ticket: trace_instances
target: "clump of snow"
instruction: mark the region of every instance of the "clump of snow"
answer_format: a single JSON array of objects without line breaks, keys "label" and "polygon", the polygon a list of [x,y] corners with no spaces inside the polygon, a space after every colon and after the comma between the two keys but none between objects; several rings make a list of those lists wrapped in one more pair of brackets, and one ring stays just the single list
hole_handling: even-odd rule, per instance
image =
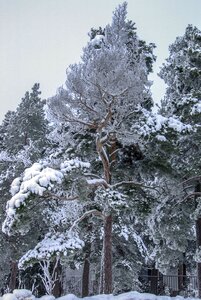
[{"label": "clump of snow", "polygon": [[80,249],[84,246],[84,242],[74,233],[73,232],[69,232],[66,236],[62,233],[56,233],[54,234],[48,233],[41,242],[39,242],[33,250],[29,250],[19,261],[18,267],[22,269],[27,266],[30,262],[37,261],[48,260],[54,255],[62,255],[66,256],[74,250],[79,249]]},{"label": "clump of snow", "polygon": [[95,38],[91,40],[90,43],[92,46],[100,46],[102,42],[103,42],[105,38],[104,35],[100,35],[100,33],[98,36],[98,34],[94,37]]},{"label": "clump of snow", "polygon": [[72,171],[72,170],[79,169],[79,168],[84,170],[90,168],[90,163],[86,162],[83,162],[78,159],[79,158],[75,158],[73,159],[67,160],[62,163],[61,164],[60,168],[62,173],[68,173]]},{"label": "clump of snow", "polygon": [[14,288],[13,293],[16,297],[18,300],[23,300],[28,298],[29,299],[34,299],[35,297],[33,296],[31,291],[26,289],[15,289]]},{"label": "clump of snow", "polygon": [[201,102],[200,102],[196,104],[192,107],[191,111],[191,115],[196,114],[197,114],[201,113]]},{"label": "clump of snow", "polygon": [[195,254],[194,257],[195,262],[200,263],[201,261],[201,247],[200,245],[198,249],[197,249]]},{"label": "clump of snow", "polygon": [[192,131],[194,129],[193,128],[190,124],[186,124],[180,121],[179,118],[175,117],[165,117],[159,114],[150,112],[144,109],[142,111],[144,120],[143,122],[144,124],[138,128],[139,132],[144,136],[148,136],[152,134],[156,134],[156,138],[160,141],[166,141],[165,135],[161,134],[161,133],[165,132],[169,129],[171,129],[179,133],[183,132],[183,133]]},{"label": "clump of snow", "polygon": [[22,178],[19,177],[15,178],[11,184],[10,193],[11,191],[12,196],[13,196],[18,192],[19,192],[20,187],[21,179]]},{"label": "clump of snow", "polygon": [[4,300],[18,300],[16,296],[15,295],[11,293],[6,293],[8,294],[4,294],[2,298]]},{"label": "clump of snow", "polygon": [[162,141],[163,142],[167,140],[165,136],[163,135],[158,135],[160,134],[156,135],[156,137],[158,141]]}]

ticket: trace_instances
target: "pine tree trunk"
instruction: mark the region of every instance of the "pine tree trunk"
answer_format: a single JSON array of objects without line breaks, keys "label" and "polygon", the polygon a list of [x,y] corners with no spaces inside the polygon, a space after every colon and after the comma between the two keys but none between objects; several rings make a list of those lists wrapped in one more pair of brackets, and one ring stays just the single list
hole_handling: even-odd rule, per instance
[{"label": "pine tree trunk", "polygon": [[17,276],[18,270],[18,265],[16,261],[12,261],[11,264],[11,274],[9,284],[9,291],[11,291],[11,292],[15,289],[16,289]]},{"label": "pine tree trunk", "polygon": [[[199,217],[196,221],[196,237],[197,249],[200,248],[201,248],[201,217]],[[197,263],[197,270],[198,286],[198,297],[201,298],[201,263],[199,263],[201,262]],[[198,182],[195,188],[195,192],[201,192],[201,184]]]},{"label": "pine tree trunk", "polygon": [[[201,218],[198,218],[198,220],[196,220],[196,234],[197,248],[201,247]],[[198,297],[201,298],[201,263],[199,263],[201,262],[197,263],[197,269],[198,285]]]},{"label": "pine tree trunk", "polygon": [[112,293],[112,216],[110,215],[105,217],[104,226],[104,242],[103,240],[104,246],[103,245],[104,250],[103,275],[103,292],[104,294],[108,294]]},{"label": "pine tree trunk", "polygon": [[59,261],[55,271],[57,275],[57,280],[56,278],[55,284],[52,291],[53,296],[55,296],[57,298],[61,296],[62,292],[62,286],[61,277],[62,271],[62,267],[60,263]]},{"label": "pine tree trunk", "polygon": [[178,271],[178,287],[179,291],[181,291],[185,289],[186,283],[186,266],[184,263],[180,265]]},{"label": "pine tree trunk", "polygon": [[89,280],[90,266],[89,257],[86,257],[84,263],[83,269],[82,280],[82,298],[88,296],[89,294]]},{"label": "pine tree trunk", "polygon": [[151,290],[151,293],[156,294],[157,296],[158,292],[158,270],[154,268],[154,269],[151,270],[151,288],[150,286]]}]

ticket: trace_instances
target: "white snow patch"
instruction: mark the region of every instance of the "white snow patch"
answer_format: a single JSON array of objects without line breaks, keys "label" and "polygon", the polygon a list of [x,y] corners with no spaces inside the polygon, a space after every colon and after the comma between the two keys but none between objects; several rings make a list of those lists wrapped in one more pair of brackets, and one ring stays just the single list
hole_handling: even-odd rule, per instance
[{"label": "white snow patch", "polygon": [[186,124],[182,122],[176,117],[165,117],[159,114],[150,112],[144,109],[142,111],[144,119],[144,125],[143,125],[139,127],[139,131],[142,135],[147,136],[151,134],[157,133],[156,138],[161,141],[165,141],[166,140],[164,135],[160,133],[165,133],[168,129],[171,129],[175,131],[180,133],[183,132],[189,132],[193,130],[193,128],[190,124]]},{"label": "white snow patch", "polygon": [[39,298],[41,300],[53,300],[56,298],[52,295],[45,295]]},{"label": "white snow patch", "polygon": [[26,289],[15,289],[14,291],[13,289],[13,293],[17,298],[18,300],[22,300],[26,298],[32,299],[35,297],[33,296],[31,291]]},{"label": "white snow patch", "polygon": [[79,168],[82,169],[86,169],[90,168],[90,163],[86,162],[83,162],[81,161],[77,158],[73,159],[67,160],[62,163],[61,164],[60,168],[62,173],[67,173],[71,172],[71,171]]},{"label": "white snow patch", "polygon": [[8,294],[4,294],[2,298],[4,300],[18,300],[16,296],[15,295],[11,293],[6,293]]},{"label": "white snow patch", "polygon": [[102,42],[103,42],[105,38],[104,35],[96,35],[95,38],[90,41],[90,44],[93,46],[100,46]]},{"label": "white snow patch", "polygon": [[[111,294],[104,294],[87,297],[83,298],[86,300],[198,300],[200,299],[191,297],[185,298],[181,296],[172,297],[168,296],[160,296],[162,295],[157,296],[153,294],[147,293],[141,293],[134,291],[130,291],[132,292],[123,293],[115,296]],[[73,294],[68,294],[61,297],[57,298],[57,300],[81,300],[81,298],[79,298]],[[3,296],[3,300],[18,300],[18,299],[14,294],[10,293]],[[43,300],[55,300],[54,296],[50,296],[46,295],[38,299]],[[22,299],[26,300],[26,298]]]}]

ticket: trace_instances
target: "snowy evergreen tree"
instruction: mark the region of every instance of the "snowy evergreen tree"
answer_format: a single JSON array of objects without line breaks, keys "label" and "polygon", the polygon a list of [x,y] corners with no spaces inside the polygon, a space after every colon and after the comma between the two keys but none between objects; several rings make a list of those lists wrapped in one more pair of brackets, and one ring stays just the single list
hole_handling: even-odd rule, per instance
[{"label": "snowy evergreen tree", "polygon": [[30,147],[32,148],[30,152],[34,156],[34,149],[40,153],[35,153],[36,157],[32,158],[36,160],[36,159],[41,156],[42,151],[44,151],[45,144],[47,131],[47,122],[45,119],[44,104],[46,103],[39,98],[41,93],[39,89],[40,87],[37,82],[33,87],[31,93],[27,92],[26,91],[25,96],[17,108],[15,115],[7,128],[7,139],[5,140],[6,150],[13,154],[19,153],[19,151]]},{"label": "snowy evergreen tree", "polygon": [[[164,64],[160,72],[160,75],[167,85],[167,90],[161,105],[161,109],[159,113],[155,115],[145,112],[144,116],[145,120],[145,124],[141,128],[148,140],[154,156],[150,156],[151,165],[158,168],[160,179],[160,185],[164,192],[154,207],[148,219],[148,226],[155,245],[155,257],[156,265],[164,274],[171,268],[178,268],[179,264],[186,263],[194,265],[193,251],[195,251],[195,233],[194,226],[196,217],[199,221],[199,198],[197,198],[200,194],[199,186],[200,162],[200,95],[200,47],[201,35],[199,30],[189,24],[184,35],[177,38],[174,44],[170,45],[170,55]],[[198,220],[196,228],[199,227]]]},{"label": "snowy evergreen tree", "polygon": [[[134,29],[132,22],[126,20],[126,2],[115,10],[113,17],[112,24],[106,27],[102,35],[96,34],[84,49],[81,63],[77,64],[71,65],[67,72],[66,90],[61,88],[59,93],[50,100],[50,107],[53,116],[69,125],[69,131],[74,132],[82,131],[87,128],[93,130],[94,134],[94,145],[96,145],[96,150],[102,164],[105,183],[105,188],[116,181],[113,170],[115,167],[115,157],[118,150],[116,148],[117,142],[121,143],[124,147],[138,142],[136,133],[131,126],[137,117],[137,113],[145,104],[152,103],[150,92],[150,84],[147,78],[150,68],[147,58],[153,62],[152,46],[147,47],[145,52],[145,45],[138,38]],[[104,251],[103,274],[104,278],[103,291],[109,293],[112,287],[111,233],[112,227],[112,212],[110,206],[104,205],[101,209],[105,216],[104,221],[105,225],[104,230],[105,234],[103,247]],[[102,198],[100,201],[104,202]]]},{"label": "snowy evergreen tree", "polygon": [[[139,164],[139,160],[143,158],[140,139],[135,124],[144,109],[150,109],[152,105],[148,75],[151,70],[151,65],[155,58],[152,52],[154,45],[147,45],[138,38],[133,23],[126,20],[127,11],[125,2],[115,10],[111,25],[106,26],[105,30],[99,34],[95,33],[83,51],[82,61],[78,64],[71,65],[67,72],[66,89],[60,89],[55,97],[49,100],[49,113],[53,118],[54,122],[59,125],[62,135],[69,139],[62,146],[70,144],[75,147],[78,135],[88,135],[88,147],[91,151],[81,152],[80,158],[71,157],[70,149],[66,149],[63,163],[58,159],[54,161],[44,161],[28,170],[16,181],[14,181],[13,197],[7,204],[7,218],[4,224],[4,231],[8,233],[20,226],[20,219],[24,222],[24,230],[28,230],[26,226],[25,212],[34,202],[34,194],[52,202],[64,199],[73,201],[78,198],[82,207],[82,212],[71,227],[67,223],[68,233],[66,237],[68,241],[72,232],[88,217],[98,218],[98,223],[102,220],[103,236],[103,244],[101,270],[101,292],[108,293],[112,292],[112,225],[116,226],[116,233],[123,246],[127,240],[122,238],[121,224],[124,224],[127,231],[128,243],[136,242],[136,248],[140,243],[136,233],[132,233],[132,228],[128,229],[124,221],[125,215],[129,210],[129,203],[133,198],[138,199],[145,197],[148,192],[143,178],[135,168]],[[90,160],[90,171],[82,171],[82,166],[86,165]],[[125,161],[128,157],[130,162],[124,165],[127,169],[122,168],[121,162]],[[79,147],[75,150],[76,156],[79,151]],[[91,158],[87,153],[93,153]],[[127,262],[121,263],[125,267]],[[55,223],[52,227],[54,233]],[[141,255],[139,249],[137,255]],[[132,191],[127,187],[132,187]]]},{"label": "snowy evergreen tree", "polygon": [[[200,182],[200,172],[201,162],[200,157],[201,135],[201,71],[201,31],[189,24],[186,29],[185,33],[182,37],[178,37],[174,43],[170,47],[170,55],[161,69],[160,75],[164,80],[167,85],[167,90],[166,95],[162,103],[162,110],[166,115],[171,114],[177,115],[183,123],[192,125],[193,133],[181,137],[177,142],[177,153],[173,162],[173,166],[177,171],[183,184],[183,188],[186,194],[182,203],[182,206],[187,205],[192,222],[195,218],[195,210],[197,215],[196,224],[196,230],[197,248],[201,246],[200,230],[201,226],[201,220],[199,212],[199,197],[201,193]],[[201,264],[198,262],[199,296],[201,295]]]},{"label": "snowy evergreen tree", "polygon": [[[1,133],[0,152],[0,162],[1,178],[0,182],[1,208],[1,216],[5,210],[6,202],[10,196],[9,192],[11,183],[15,177],[20,175],[24,168],[32,164],[35,159],[42,157],[44,151],[47,144],[47,140],[46,136],[47,130],[47,121],[45,120],[44,109],[44,102],[41,101],[39,97],[40,93],[39,88],[39,84],[35,84],[30,95],[28,92],[18,107],[16,112],[7,112],[0,128]],[[28,236],[22,241],[18,236],[9,238],[1,234],[1,256],[5,264],[5,268],[1,273],[3,277],[7,276],[10,270],[14,269],[15,277],[13,273],[10,277],[13,278],[13,283],[8,283],[10,291],[15,288],[16,280],[16,270],[17,262],[20,256],[27,247],[33,245],[34,237],[34,231],[32,237]],[[3,286],[5,278],[1,280]],[[27,135],[27,141],[23,138]],[[5,246],[7,250],[5,252]]]}]

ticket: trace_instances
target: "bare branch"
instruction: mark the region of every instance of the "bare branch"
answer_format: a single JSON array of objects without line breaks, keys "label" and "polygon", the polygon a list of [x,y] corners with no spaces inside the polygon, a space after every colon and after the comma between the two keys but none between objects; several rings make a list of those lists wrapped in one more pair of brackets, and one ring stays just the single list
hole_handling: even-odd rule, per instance
[{"label": "bare branch", "polygon": [[72,231],[77,225],[79,223],[86,218],[92,215],[99,217],[103,219],[104,219],[104,215],[99,211],[95,209],[92,209],[92,210],[85,212],[79,219],[75,220],[71,227],[70,227],[69,231]]},{"label": "bare branch", "polygon": [[91,111],[92,112],[96,114],[98,114],[98,112],[88,105],[87,105],[85,101],[84,103],[81,99],[81,98],[80,96],[79,101],[86,109]]},{"label": "bare branch", "polygon": [[113,188],[117,188],[121,186],[128,185],[132,185],[136,187],[147,188],[145,189],[150,189],[154,190],[160,194],[161,194],[156,187],[148,186],[147,186],[142,183],[140,183],[132,181],[123,181],[118,183],[117,183],[111,186]]},{"label": "bare branch", "polygon": [[66,122],[73,123],[78,123],[86,126],[90,128],[95,128],[93,127],[97,128],[96,127],[94,123],[90,123],[89,121],[89,123],[79,119],[71,118],[70,118],[66,116],[64,116]]},{"label": "bare branch", "polygon": [[84,176],[91,177],[99,179],[101,179],[101,177],[95,174],[89,173],[84,173]]},{"label": "bare branch", "polygon": [[105,181],[107,180],[101,179],[93,179],[91,180],[87,180],[88,185],[96,187],[100,186],[104,186],[106,188],[110,187],[109,186],[107,182]]},{"label": "bare branch", "polygon": [[193,181],[201,181],[201,175],[199,176],[195,176],[188,179],[182,182],[181,184],[184,185]]},{"label": "bare branch", "polygon": [[66,201],[70,201],[79,200],[78,196],[77,195],[73,196],[62,196],[55,194],[52,193],[48,191],[44,193],[43,197],[46,198],[46,199],[51,197],[52,198],[59,200]]},{"label": "bare branch", "polygon": [[190,194],[183,199],[183,201],[185,201],[189,199],[190,198],[197,196],[201,196],[201,192],[194,192]]},{"label": "bare branch", "polygon": [[116,188],[117,188],[124,185],[133,185],[137,187],[144,187],[143,183],[140,183],[132,181],[123,181],[118,183],[117,183],[111,186],[111,187]]}]

